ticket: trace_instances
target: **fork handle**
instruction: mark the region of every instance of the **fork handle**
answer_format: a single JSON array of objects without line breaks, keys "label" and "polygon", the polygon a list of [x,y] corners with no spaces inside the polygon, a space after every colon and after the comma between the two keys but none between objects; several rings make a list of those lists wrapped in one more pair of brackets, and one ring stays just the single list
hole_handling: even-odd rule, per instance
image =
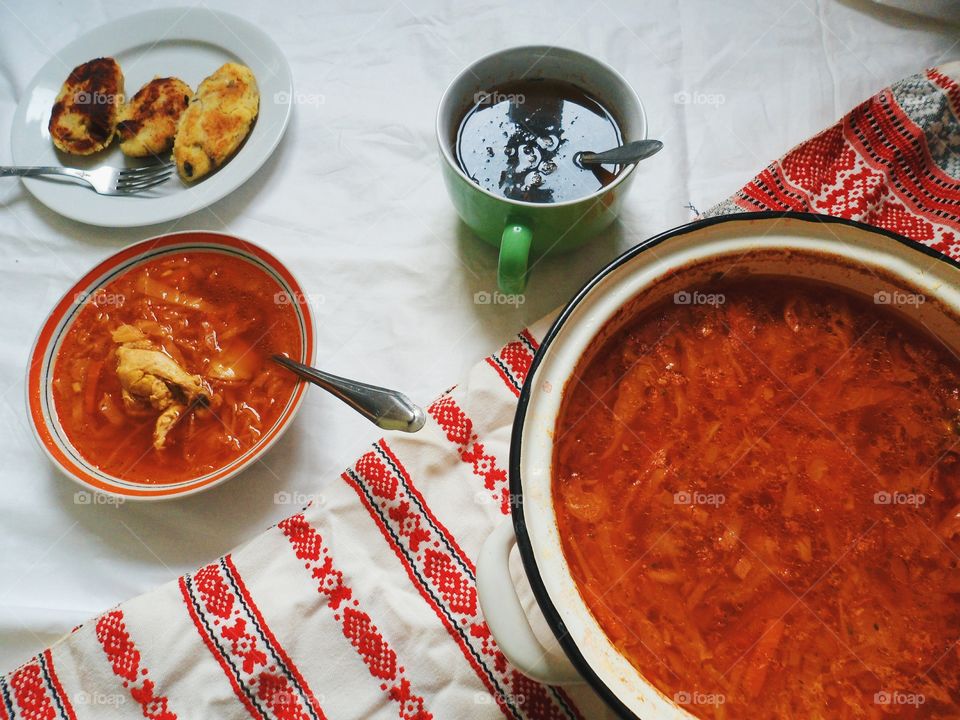
[{"label": "fork handle", "polygon": [[52,166],[0,166],[0,177],[31,177],[51,175],[62,175],[81,179],[85,179],[87,172],[82,170]]}]

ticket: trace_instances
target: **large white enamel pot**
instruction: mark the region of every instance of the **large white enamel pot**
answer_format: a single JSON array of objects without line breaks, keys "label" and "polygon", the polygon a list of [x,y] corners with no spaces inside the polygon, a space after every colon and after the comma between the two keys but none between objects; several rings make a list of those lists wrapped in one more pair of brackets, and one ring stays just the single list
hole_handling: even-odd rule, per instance
[{"label": "large white enamel pot", "polygon": [[[496,529],[485,543],[478,566],[479,597],[489,627],[508,660],[530,677],[551,684],[588,683],[621,717],[648,720],[690,719],[692,715],[649,683],[610,642],[581,597],[561,548],[551,489],[554,429],[565,386],[581,356],[630,317],[669,295],[702,286],[719,273],[731,279],[759,275],[820,281],[852,290],[880,304],[897,303],[897,298],[922,295],[923,303],[904,303],[897,308],[960,354],[960,263],[897,234],[838,218],[798,213],[752,213],[704,220],[671,230],[632,248],[596,275],[565,307],[542,342],[521,393],[513,428],[510,458],[511,521]],[[531,629],[511,579],[507,559],[515,544],[540,610],[566,655],[566,660],[546,652]]]}]

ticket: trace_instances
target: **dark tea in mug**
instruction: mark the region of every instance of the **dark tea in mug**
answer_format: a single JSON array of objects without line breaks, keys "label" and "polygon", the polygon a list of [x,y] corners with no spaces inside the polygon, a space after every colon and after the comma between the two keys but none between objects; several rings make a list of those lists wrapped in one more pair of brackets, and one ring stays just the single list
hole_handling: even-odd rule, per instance
[{"label": "dark tea in mug", "polygon": [[457,161],[464,173],[474,182],[488,191],[509,199],[537,203],[556,203],[579,199],[591,194],[613,181],[621,169],[617,166],[585,167],[576,162],[578,153],[603,151],[622,145],[621,131],[612,113],[591,94],[572,83],[542,79],[531,79],[506,83],[493,90],[476,93],[473,106],[466,112],[459,126],[455,144]]}]

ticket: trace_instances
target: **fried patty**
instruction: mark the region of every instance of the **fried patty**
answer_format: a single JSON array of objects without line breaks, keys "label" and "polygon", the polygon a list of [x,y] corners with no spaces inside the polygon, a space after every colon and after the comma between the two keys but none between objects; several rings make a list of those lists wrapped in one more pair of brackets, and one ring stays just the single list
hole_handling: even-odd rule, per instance
[{"label": "fried patty", "polygon": [[177,78],[154,78],[144,86],[121,108],[117,131],[120,137],[120,148],[125,155],[133,157],[157,156],[168,153],[173,146],[180,118],[187,107],[193,94],[189,85]]},{"label": "fried patty", "polygon": [[54,145],[63,152],[76,155],[89,155],[107,147],[113,138],[123,100],[124,78],[118,63],[111,57],[93,59],[74,68],[60,90],[53,107],[48,127]]},{"label": "fried patty", "polygon": [[227,63],[201,82],[189,105],[181,117],[174,145],[173,157],[181,177],[188,182],[197,180],[223,164],[238,148],[247,136],[259,110],[259,92],[255,78],[248,67],[235,63]]}]

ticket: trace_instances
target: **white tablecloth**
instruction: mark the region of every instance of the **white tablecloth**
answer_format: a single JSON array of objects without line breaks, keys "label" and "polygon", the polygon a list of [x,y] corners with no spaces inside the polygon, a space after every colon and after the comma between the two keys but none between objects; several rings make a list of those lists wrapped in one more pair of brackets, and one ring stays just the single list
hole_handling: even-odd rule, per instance
[{"label": "white tablecloth", "polygon": [[[90,266],[128,243],[173,229],[224,230],[261,243],[290,265],[318,302],[320,367],[400,389],[425,404],[518,330],[565,301],[594,271],[626,247],[659,230],[681,223],[736,190],[760,168],[885,85],[920,69],[960,58],[957,27],[926,21],[861,0],[734,3],[625,1],[418,3],[411,0],[320,4],[275,1],[203,3],[243,16],[271,33],[289,55],[297,92],[317,100],[297,106],[286,138],[261,173],[225,200],[169,226],[110,231],[76,224],[47,211],[13,179],[0,184],[0,394],[0,670],[10,669],[92,615],[211,560],[300,507],[302,497],[321,492],[379,433],[319,390],[310,394],[294,426],[262,463],[221,487],[186,500],[155,504],[94,505],[74,503],[75,486],[52,469],[32,439],[23,402],[26,357],[38,327],[57,298]],[[457,221],[440,179],[433,127],[435,109],[444,87],[463,66],[480,55],[517,44],[563,45],[591,53],[621,70],[645,102],[652,137],[664,139],[666,149],[642,167],[621,223],[575,255],[542,260],[534,271],[525,303],[518,307],[474,304],[475,292],[494,289],[496,256]],[[0,137],[8,138],[13,112],[24,88],[51,53],[106,20],[161,4],[0,0]],[[9,143],[0,143],[0,163],[10,163]]]}]

